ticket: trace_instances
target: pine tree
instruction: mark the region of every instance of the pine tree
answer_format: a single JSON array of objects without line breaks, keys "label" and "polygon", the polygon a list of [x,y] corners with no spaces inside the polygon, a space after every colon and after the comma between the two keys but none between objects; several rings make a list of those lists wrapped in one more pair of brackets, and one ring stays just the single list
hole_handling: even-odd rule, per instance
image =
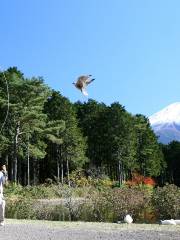
[{"label": "pine tree", "polygon": [[157,140],[157,138],[154,133],[150,126],[148,119],[145,116],[141,115],[136,115],[135,118],[135,128],[137,139],[137,153],[136,157],[139,164],[139,166],[138,170],[142,175],[147,176],[156,176],[160,175],[161,172],[164,167],[164,162],[162,152]]},{"label": "pine tree", "polygon": [[[29,171],[30,167],[29,165],[30,157],[33,161],[31,166],[33,173],[35,168],[36,168],[35,163],[40,159],[44,158],[46,154],[46,145],[44,141],[45,138],[51,141],[55,142],[59,141],[59,137],[53,132],[58,131],[62,128],[63,122],[49,123],[48,124],[47,115],[43,112],[44,104],[47,99],[51,94],[50,90],[43,82],[43,78],[37,78],[27,79],[15,68],[11,68],[6,71],[6,75],[9,82],[10,100],[9,114],[7,124],[7,126],[4,131],[4,134],[8,140],[8,147],[2,151],[8,150],[9,154],[9,159],[10,179],[16,182],[22,182],[22,170],[27,164],[27,178],[28,185],[30,181]],[[25,162],[26,157],[27,155],[28,163]],[[36,177],[34,173],[34,178]]]},{"label": "pine tree", "polygon": [[[69,183],[69,172],[74,169],[81,167],[87,162],[87,158],[85,155],[86,141],[83,137],[79,128],[78,128],[76,116],[75,111],[73,106],[67,98],[60,96],[62,95],[58,92],[53,91],[52,97],[48,99],[47,103],[45,105],[45,112],[47,113],[49,120],[63,120],[65,123],[65,129],[61,135],[62,139],[62,143],[57,145],[49,145],[49,153],[47,161],[48,165],[50,164],[52,169],[56,162],[56,170],[53,170],[59,181],[61,171],[61,181],[63,184],[64,174],[64,169],[66,174],[68,183]],[[51,158],[52,154],[55,156],[56,161]]]}]

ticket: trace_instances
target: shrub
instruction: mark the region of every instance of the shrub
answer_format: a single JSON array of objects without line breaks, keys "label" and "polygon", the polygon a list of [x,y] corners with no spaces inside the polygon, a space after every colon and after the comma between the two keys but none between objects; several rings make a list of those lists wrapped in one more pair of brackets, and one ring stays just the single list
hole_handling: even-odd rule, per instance
[{"label": "shrub", "polygon": [[24,187],[25,196],[28,197],[35,199],[46,199],[55,198],[56,196],[55,185],[51,185],[49,186],[45,185],[41,184],[43,185],[32,186],[28,186]]},{"label": "shrub", "polygon": [[97,191],[93,193],[95,194],[90,195],[86,200],[85,204],[82,209],[87,211],[87,216],[83,215],[85,216],[88,222],[89,221],[108,222],[112,222],[113,220],[112,204],[109,200],[108,197],[110,193],[111,195],[111,190],[106,189],[105,191]]},{"label": "shrub", "polygon": [[86,176],[85,175],[84,170],[80,169],[74,171],[70,174],[70,178],[71,186],[74,187],[84,187],[93,186],[98,188],[101,187],[112,187],[113,182],[111,181],[109,177],[103,174],[97,174],[90,172],[91,173],[88,177]]},{"label": "shrub", "polygon": [[[99,191],[95,192],[88,197],[81,210],[81,216],[87,221],[96,221],[111,222],[115,222],[119,220],[123,220],[124,217],[127,212],[132,215],[135,221],[139,221],[144,216],[144,212],[146,208],[150,208],[151,197],[151,193],[145,189],[141,189],[137,187],[128,188],[110,189],[109,188]],[[86,210],[86,215],[85,213]]]},{"label": "shrub", "polygon": [[60,221],[68,221],[69,219],[69,213],[68,209],[65,206],[61,205],[56,206],[50,205],[52,206],[42,205],[37,205],[37,207],[35,211],[35,218],[39,220],[43,220]]},{"label": "shrub", "polygon": [[34,201],[29,199],[21,198],[17,198],[19,199],[7,199],[6,202],[6,209],[5,213],[7,218],[25,219],[35,219],[35,214],[33,206]]},{"label": "shrub", "polygon": [[133,216],[134,220],[138,220],[140,215],[149,206],[151,198],[151,193],[145,189],[143,189],[136,187],[130,187],[132,188],[127,188],[113,189],[112,193],[109,197],[112,204],[114,215],[114,220],[122,220],[123,218],[127,212]]},{"label": "shrub", "polygon": [[54,185],[49,186],[45,185],[30,186],[26,186],[24,187],[19,184],[18,184],[10,183],[12,184],[8,184],[4,189],[4,194],[9,198],[16,198],[20,196],[21,197],[37,199],[49,198],[53,198],[57,197],[57,190],[58,186]]},{"label": "shrub", "polygon": [[157,187],[154,192],[152,200],[153,205],[159,217],[162,219],[180,218],[180,188],[174,185],[167,185],[163,187]]},{"label": "shrub", "polygon": [[132,175],[132,180],[130,180],[126,181],[126,185],[130,187],[133,186],[141,185],[145,185],[150,187],[154,187],[156,184],[153,178],[149,177],[144,177],[144,176],[139,174],[135,172]]},{"label": "shrub", "polygon": [[24,196],[24,189],[21,185],[13,183],[10,183],[6,185],[4,189],[4,194],[8,196],[14,197],[15,196]]},{"label": "shrub", "polygon": [[[155,193],[153,195],[153,201],[151,201],[153,191],[153,187],[149,189],[149,185],[141,185],[128,187],[125,185],[120,188],[111,188],[100,185],[100,187],[89,186],[79,187],[70,187],[66,185],[62,186],[61,184],[55,185],[48,186],[44,185],[24,187],[17,185],[8,186],[6,189],[7,204],[6,209],[6,217],[13,218],[41,219],[52,220],[70,220],[92,221],[115,222],[123,219],[125,214],[128,213],[132,215],[135,222],[151,222],[155,215],[152,209],[151,203],[154,203],[155,207],[154,209],[160,211],[159,209],[162,204],[160,201],[165,194],[166,196],[169,191],[164,190],[162,195],[162,188],[157,188]],[[57,197],[62,199],[58,202],[38,201],[35,199],[39,198],[52,198]],[[175,200],[178,202],[176,194]],[[175,188],[174,193],[177,192]],[[160,204],[160,207],[157,205]]]}]

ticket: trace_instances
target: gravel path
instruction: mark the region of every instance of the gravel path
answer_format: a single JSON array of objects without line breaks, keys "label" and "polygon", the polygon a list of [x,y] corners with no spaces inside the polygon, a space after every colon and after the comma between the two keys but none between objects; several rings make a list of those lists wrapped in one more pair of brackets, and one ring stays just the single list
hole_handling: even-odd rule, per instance
[{"label": "gravel path", "polygon": [[101,240],[99,239],[108,240],[180,240],[180,226],[166,226],[138,224],[127,225],[125,224],[117,224],[97,223],[67,222],[55,222],[39,221],[11,220],[7,220],[6,225],[0,228],[0,239],[5,240]]}]

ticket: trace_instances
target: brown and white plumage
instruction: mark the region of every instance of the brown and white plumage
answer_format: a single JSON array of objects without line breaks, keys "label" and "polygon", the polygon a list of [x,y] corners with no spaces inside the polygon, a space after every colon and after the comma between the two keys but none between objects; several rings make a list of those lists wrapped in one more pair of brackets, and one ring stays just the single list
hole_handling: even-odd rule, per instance
[{"label": "brown and white plumage", "polygon": [[83,75],[79,77],[78,78],[76,82],[77,83],[73,83],[77,89],[78,89],[86,96],[88,96],[88,94],[86,90],[87,85],[88,85],[93,81],[96,79],[91,79],[92,75]]}]

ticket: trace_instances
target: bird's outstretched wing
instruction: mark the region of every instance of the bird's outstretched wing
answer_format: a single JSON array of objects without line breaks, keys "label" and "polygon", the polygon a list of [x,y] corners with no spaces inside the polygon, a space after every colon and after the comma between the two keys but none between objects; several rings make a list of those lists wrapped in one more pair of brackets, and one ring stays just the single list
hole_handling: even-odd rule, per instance
[{"label": "bird's outstretched wing", "polygon": [[87,80],[85,82],[87,85],[94,81],[96,79],[91,79],[87,78]]}]

